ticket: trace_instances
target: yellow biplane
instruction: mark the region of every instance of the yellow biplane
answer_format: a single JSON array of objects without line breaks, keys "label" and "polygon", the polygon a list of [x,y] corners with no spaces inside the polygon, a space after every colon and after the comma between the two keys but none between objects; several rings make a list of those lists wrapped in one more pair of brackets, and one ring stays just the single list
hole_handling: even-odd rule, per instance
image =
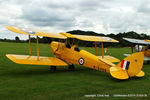
[{"label": "yellow biplane", "polygon": [[[53,34],[53,33],[44,32],[31,29],[21,28],[14,27],[10,26],[6,26],[9,30],[17,33],[29,35],[29,55],[23,55],[7,54],[6,56],[11,60],[16,63],[21,64],[43,65],[45,65],[51,66],[51,69],[56,70],[56,66],[69,66],[70,70],[74,68],[73,64],[75,64],[91,68],[93,69],[102,71],[110,73],[112,77],[116,78],[117,79],[127,79],[130,77],[134,77],[134,76],[138,77],[142,77],[144,76],[144,72],[141,70],[143,66],[143,60],[144,56],[143,52],[134,53],[126,58],[120,62],[121,61],[116,58],[111,56],[104,56],[103,45],[104,42],[118,42],[118,41],[108,37],[96,36],[73,35],[68,33]],[[52,41],[50,45],[50,49],[52,53],[53,55],[54,53],[55,57],[45,57],[39,56],[39,49],[38,42],[39,38],[38,36],[50,37],[52,38],[65,39],[65,43]],[[73,44],[75,43],[70,43],[69,39],[75,40],[74,39],[86,41],[90,41],[95,43],[95,55],[88,52],[84,50],[80,50],[77,45]],[[34,35],[37,36],[37,56],[31,56],[31,44],[30,35]],[[102,56],[97,56],[97,43],[100,42],[101,42],[102,54]],[[119,62],[117,65],[113,64],[113,62]]]},{"label": "yellow biplane", "polygon": [[[146,61],[150,61],[150,40],[142,40],[138,39],[126,38],[122,38],[125,40],[131,43],[131,49],[133,54],[134,52],[134,44],[135,46],[135,52],[143,52],[144,54],[144,60]],[[124,54],[124,56],[128,56],[131,54]]]}]

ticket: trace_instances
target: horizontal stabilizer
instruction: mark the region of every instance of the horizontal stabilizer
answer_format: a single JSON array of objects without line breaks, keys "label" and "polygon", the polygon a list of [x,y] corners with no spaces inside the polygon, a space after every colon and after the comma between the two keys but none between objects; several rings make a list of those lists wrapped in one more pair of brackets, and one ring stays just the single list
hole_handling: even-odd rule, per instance
[{"label": "horizontal stabilizer", "polygon": [[127,71],[122,69],[119,67],[111,67],[110,69],[110,73],[114,78],[119,79],[123,79],[121,80],[125,79],[128,79],[129,77]]},{"label": "horizontal stabilizer", "polygon": [[[103,59],[107,60],[111,62],[120,62],[120,60],[114,57],[107,55],[106,57],[105,55]],[[100,58],[102,58],[102,56],[97,56]]]},{"label": "horizontal stabilizer", "polygon": [[142,70],[135,76],[139,77],[143,77],[145,74]]},{"label": "horizontal stabilizer", "polygon": [[40,65],[45,65],[60,66],[67,66],[68,64],[61,60],[55,57],[43,57],[39,56],[39,60],[37,60],[37,56],[33,56],[23,55],[7,54],[6,56],[11,60],[16,63],[21,64],[25,64]]}]

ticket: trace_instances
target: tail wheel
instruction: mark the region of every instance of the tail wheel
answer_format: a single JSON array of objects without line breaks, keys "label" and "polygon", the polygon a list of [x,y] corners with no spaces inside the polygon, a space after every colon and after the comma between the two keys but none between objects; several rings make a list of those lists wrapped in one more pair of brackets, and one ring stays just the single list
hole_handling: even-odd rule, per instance
[{"label": "tail wheel", "polygon": [[56,70],[56,66],[50,66],[50,70],[54,70],[55,71]]}]

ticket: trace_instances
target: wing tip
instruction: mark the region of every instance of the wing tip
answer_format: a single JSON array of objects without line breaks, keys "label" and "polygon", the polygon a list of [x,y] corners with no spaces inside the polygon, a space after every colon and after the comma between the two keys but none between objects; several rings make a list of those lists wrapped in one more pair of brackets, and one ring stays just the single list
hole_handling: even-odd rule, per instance
[{"label": "wing tip", "polygon": [[4,26],[8,29],[12,26],[9,25]]}]

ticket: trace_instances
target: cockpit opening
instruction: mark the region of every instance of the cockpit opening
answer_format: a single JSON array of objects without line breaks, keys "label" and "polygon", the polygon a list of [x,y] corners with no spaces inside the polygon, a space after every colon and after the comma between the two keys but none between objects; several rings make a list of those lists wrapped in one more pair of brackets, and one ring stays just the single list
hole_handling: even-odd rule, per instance
[{"label": "cockpit opening", "polygon": [[67,43],[66,46],[67,48],[71,48],[71,45]]},{"label": "cockpit opening", "polygon": [[74,47],[74,50],[78,52],[80,52],[80,51],[79,47]]}]

